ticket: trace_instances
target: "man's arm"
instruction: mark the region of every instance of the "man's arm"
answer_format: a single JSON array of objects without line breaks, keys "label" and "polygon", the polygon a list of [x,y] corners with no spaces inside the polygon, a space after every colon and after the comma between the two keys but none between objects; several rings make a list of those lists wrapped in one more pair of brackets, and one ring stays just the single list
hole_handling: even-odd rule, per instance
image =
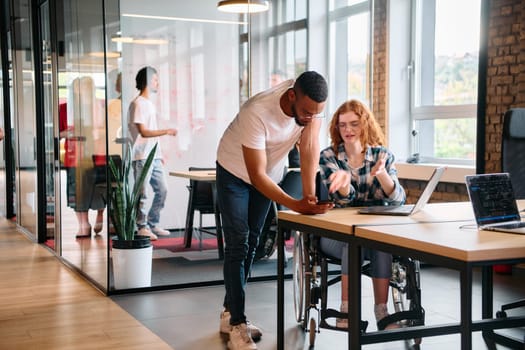
[{"label": "man's arm", "polygon": [[267,175],[265,170],[267,162],[265,151],[250,148],[243,146],[243,156],[251,183],[256,189],[268,198],[291,209],[300,213],[309,214],[317,214],[324,213],[332,207],[332,204],[318,205],[315,202],[315,197],[309,196],[303,196],[302,200],[297,200],[287,194]]},{"label": "man's arm", "polygon": [[177,130],[172,128],[155,130],[147,129],[145,125],[141,123],[135,123],[136,126],[138,131],[142,137],[146,138],[157,137],[166,135],[170,135],[174,136],[177,134]]},{"label": "man's arm", "polygon": [[315,179],[319,164],[320,151],[319,140],[319,135],[321,124],[321,119],[313,119],[311,123],[304,127],[300,139],[299,147],[301,175],[302,179],[303,195],[305,197],[309,195],[315,196]]}]

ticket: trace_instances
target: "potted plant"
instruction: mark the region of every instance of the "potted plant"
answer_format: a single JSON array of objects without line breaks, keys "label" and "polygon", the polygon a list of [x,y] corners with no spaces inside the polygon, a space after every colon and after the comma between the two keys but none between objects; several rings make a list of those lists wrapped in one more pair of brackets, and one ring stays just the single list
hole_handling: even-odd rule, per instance
[{"label": "potted plant", "polygon": [[132,164],[131,153],[131,147],[129,147],[120,167],[109,157],[109,165],[112,181],[110,193],[111,203],[110,215],[116,234],[112,239],[112,258],[114,282],[115,289],[122,289],[146,287],[151,286],[152,245],[149,237],[136,235],[136,216],[141,194],[141,188],[153,162],[157,147],[156,144],[149,154],[139,178],[134,181],[131,175]]}]

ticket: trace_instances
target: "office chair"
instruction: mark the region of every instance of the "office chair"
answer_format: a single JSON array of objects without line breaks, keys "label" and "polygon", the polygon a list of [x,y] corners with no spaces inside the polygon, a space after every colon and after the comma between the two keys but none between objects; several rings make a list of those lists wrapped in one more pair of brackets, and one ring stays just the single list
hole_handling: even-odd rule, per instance
[{"label": "office chair", "polygon": [[516,108],[508,110],[504,115],[503,120],[502,147],[501,150],[502,167],[502,171],[509,173],[511,178],[513,188],[517,199],[525,199],[525,112],[525,108]]},{"label": "office chair", "polygon": [[[503,120],[502,147],[501,146],[502,171],[510,174],[511,180],[516,199],[525,199],[525,108],[513,108],[504,113]],[[518,308],[525,307],[525,298],[514,302],[502,305],[501,310],[496,312],[496,318],[507,318],[507,310]],[[521,346],[518,342],[517,347]]]},{"label": "office chair", "polygon": [[[213,184],[209,182],[190,180],[190,183],[187,187],[189,191],[189,196],[187,212],[186,227],[191,226],[193,229],[186,233],[186,242],[191,243],[192,236],[194,229],[193,224],[195,210],[199,212],[199,225],[196,230],[199,231],[199,248],[202,249],[202,233],[212,234],[217,236],[217,242],[219,251],[221,252],[223,248],[223,241],[221,232],[217,230],[218,224],[216,216],[215,220],[216,226],[213,232],[210,227],[203,227],[202,220],[203,215],[208,214],[212,214],[216,215],[216,206],[214,188]],[[189,167],[189,171],[200,170],[215,170],[215,168],[209,168]]]}]

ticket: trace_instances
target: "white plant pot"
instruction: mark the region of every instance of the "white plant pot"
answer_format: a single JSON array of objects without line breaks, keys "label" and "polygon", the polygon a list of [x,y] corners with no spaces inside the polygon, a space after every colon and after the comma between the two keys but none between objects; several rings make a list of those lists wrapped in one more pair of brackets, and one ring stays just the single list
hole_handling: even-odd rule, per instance
[{"label": "white plant pot", "polygon": [[114,283],[114,287],[118,290],[123,289],[147,287],[151,287],[152,258],[153,246],[143,248],[129,249],[112,248],[112,256]]}]

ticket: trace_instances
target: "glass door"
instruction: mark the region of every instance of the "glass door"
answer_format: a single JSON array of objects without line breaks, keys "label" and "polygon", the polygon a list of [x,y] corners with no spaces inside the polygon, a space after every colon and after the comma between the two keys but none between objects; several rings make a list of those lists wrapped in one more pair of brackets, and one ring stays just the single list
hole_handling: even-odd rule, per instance
[{"label": "glass door", "polygon": [[13,129],[14,133],[16,178],[17,196],[16,208],[17,214],[17,222],[36,238],[37,230],[37,172],[36,149],[35,86],[33,51],[31,9],[29,0],[13,1],[12,16],[17,19],[13,22],[13,41],[12,46],[13,58],[13,92],[14,120]]},{"label": "glass door", "polygon": [[53,74],[54,68],[53,63],[54,57],[52,53],[50,22],[50,14],[49,1],[45,1],[38,9],[39,22],[42,80],[41,93],[42,97],[43,113],[44,160],[45,186],[45,228],[44,243],[51,248],[58,252],[58,245],[55,241],[55,218],[59,217],[56,212],[58,196],[56,194],[55,177],[55,172],[59,171],[58,167],[58,157],[55,153],[55,139],[54,125],[56,106],[54,102],[56,99],[56,84],[53,78],[55,75]]},{"label": "glass door", "polygon": [[102,290],[107,288],[108,241],[107,196],[107,189],[105,161],[107,152],[106,147],[106,64],[104,60],[105,39],[104,34],[104,1],[56,0],[57,28],[56,32],[58,47],[57,70],[57,92],[58,128],[62,153],[60,164],[60,171],[54,174],[60,177],[59,185],[59,207],[55,209],[60,213],[60,248],[62,258],[83,274]]}]

